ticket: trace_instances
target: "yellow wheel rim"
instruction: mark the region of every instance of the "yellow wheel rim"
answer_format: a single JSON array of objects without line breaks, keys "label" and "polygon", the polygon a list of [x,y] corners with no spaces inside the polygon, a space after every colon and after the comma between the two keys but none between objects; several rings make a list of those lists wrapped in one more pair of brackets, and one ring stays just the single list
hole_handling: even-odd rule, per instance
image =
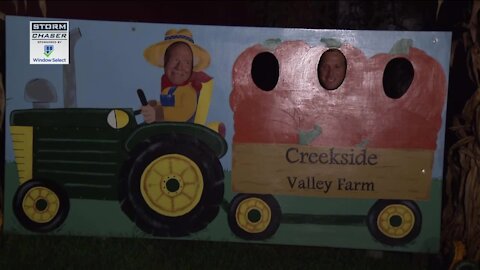
[{"label": "yellow wheel rim", "polygon": [[271,210],[267,203],[262,200],[258,198],[249,198],[240,202],[236,210],[236,220],[239,227],[246,231],[250,233],[258,233],[262,232],[267,228],[271,221]]},{"label": "yellow wheel rim", "polygon": [[158,213],[166,216],[175,217],[183,215],[189,212],[199,203],[204,187],[203,177],[199,168],[194,161],[185,156],[177,154],[169,154],[160,157],[152,161],[143,172],[140,185],[141,193],[145,201],[149,207]]},{"label": "yellow wheel rim", "polygon": [[29,190],[24,197],[22,204],[23,211],[29,219],[37,223],[46,223],[52,220],[58,213],[60,202],[59,197],[52,190],[45,187],[34,187]]},{"label": "yellow wheel rim", "polygon": [[377,219],[377,227],[379,228],[380,232],[389,237],[394,238],[402,238],[409,234],[412,230],[415,223],[415,218],[414,214],[411,209],[404,205],[400,204],[393,204],[385,207],[380,213]]}]

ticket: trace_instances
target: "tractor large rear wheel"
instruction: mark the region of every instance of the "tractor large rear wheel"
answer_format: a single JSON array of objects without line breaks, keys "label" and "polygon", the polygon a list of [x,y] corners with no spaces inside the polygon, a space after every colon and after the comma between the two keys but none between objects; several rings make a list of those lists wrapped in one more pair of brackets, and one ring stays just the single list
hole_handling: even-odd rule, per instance
[{"label": "tractor large rear wheel", "polygon": [[183,236],[203,229],[217,216],[224,192],[223,173],[222,167],[218,159],[208,147],[192,137],[184,135],[176,135],[157,138],[145,144],[147,146],[139,151],[133,159],[130,170],[125,177],[123,190],[121,196],[122,209],[144,232],[158,236]]}]

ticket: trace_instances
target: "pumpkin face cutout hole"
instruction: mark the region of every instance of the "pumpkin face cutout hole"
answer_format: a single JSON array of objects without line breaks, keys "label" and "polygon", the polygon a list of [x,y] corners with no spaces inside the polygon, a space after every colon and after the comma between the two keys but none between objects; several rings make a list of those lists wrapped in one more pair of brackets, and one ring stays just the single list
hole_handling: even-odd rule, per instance
[{"label": "pumpkin face cutout hole", "polygon": [[330,90],[334,90],[338,88],[342,84],[344,80],[346,75],[347,65],[347,61],[344,55],[340,50],[336,49],[329,49],[323,53],[319,61],[317,68],[317,73],[319,81],[321,85],[324,89]]},{"label": "pumpkin face cutout hole", "polygon": [[268,52],[262,52],[255,56],[252,62],[251,70],[251,74],[253,81],[257,87],[264,91],[270,91],[274,89],[277,84],[279,77],[279,63],[276,57],[272,53]]},{"label": "pumpkin face cutout hole", "polygon": [[393,99],[398,99],[406,93],[412,82],[414,77],[414,69],[411,63],[408,59],[402,57],[398,57],[393,59],[389,61],[385,68],[383,76],[383,86],[385,94],[389,97]]}]

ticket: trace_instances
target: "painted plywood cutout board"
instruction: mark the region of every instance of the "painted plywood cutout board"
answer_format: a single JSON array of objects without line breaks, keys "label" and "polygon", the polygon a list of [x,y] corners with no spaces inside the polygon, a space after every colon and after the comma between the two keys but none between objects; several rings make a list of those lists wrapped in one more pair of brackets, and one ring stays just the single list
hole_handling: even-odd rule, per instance
[{"label": "painted plywood cutout board", "polygon": [[[5,233],[175,238],[194,240],[249,242],[427,252],[435,252],[439,249],[441,196],[446,97],[451,33],[441,32],[394,32],[236,27],[69,20],[70,64],[29,64],[29,25],[38,18],[6,17],[7,123],[5,165]],[[339,62],[320,61],[327,50],[345,57]],[[50,47],[43,58],[55,57],[55,48]],[[168,49],[175,41],[184,41]]]}]

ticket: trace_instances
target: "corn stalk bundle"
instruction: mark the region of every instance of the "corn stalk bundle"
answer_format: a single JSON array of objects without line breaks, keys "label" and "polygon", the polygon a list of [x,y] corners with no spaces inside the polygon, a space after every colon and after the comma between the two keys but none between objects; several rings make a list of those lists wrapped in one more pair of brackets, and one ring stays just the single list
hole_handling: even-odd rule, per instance
[{"label": "corn stalk bundle", "polygon": [[447,158],[448,164],[448,169],[446,174],[445,193],[446,204],[443,213],[443,234],[444,248],[450,249],[455,241],[460,241],[464,243],[466,248],[466,255],[468,260],[480,261],[480,132],[480,90],[477,90],[466,104],[461,115],[454,119],[452,128],[459,140],[449,149]]}]

